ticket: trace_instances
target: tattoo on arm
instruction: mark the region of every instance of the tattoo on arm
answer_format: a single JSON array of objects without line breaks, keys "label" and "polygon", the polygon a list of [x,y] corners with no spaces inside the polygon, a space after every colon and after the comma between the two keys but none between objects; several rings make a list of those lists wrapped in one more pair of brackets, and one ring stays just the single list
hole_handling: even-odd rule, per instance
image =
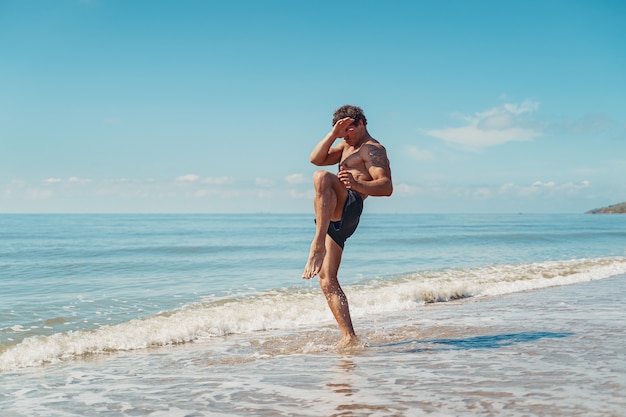
[{"label": "tattoo on arm", "polygon": [[387,169],[389,164],[384,148],[382,148],[375,146],[369,146],[368,153],[372,166]]}]

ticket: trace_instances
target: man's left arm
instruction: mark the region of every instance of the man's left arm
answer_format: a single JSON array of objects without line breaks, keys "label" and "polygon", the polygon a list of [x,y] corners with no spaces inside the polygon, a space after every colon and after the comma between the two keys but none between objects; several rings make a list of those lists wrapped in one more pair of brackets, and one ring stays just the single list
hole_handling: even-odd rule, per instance
[{"label": "man's left arm", "polygon": [[349,181],[351,188],[360,193],[371,196],[390,196],[393,191],[393,187],[390,167],[385,148],[381,145],[367,145],[363,157],[366,168],[370,174],[371,180],[365,180],[361,178],[355,180]]}]

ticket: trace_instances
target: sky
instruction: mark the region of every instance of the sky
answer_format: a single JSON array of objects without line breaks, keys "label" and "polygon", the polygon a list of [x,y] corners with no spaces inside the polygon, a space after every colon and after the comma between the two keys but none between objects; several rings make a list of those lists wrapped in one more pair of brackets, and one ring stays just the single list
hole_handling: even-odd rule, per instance
[{"label": "sky", "polygon": [[330,131],[333,111],[344,104],[359,105],[367,116],[369,133],[386,147],[391,164],[394,186],[393,196],[368,198],[365,210],[374,213],[578,213],[626,200],[626,2],[615,0],[434,1],[314,1],[0,0],[0,213],[313,213],[311,177],[317,168],[307,160],[313,147]]}]

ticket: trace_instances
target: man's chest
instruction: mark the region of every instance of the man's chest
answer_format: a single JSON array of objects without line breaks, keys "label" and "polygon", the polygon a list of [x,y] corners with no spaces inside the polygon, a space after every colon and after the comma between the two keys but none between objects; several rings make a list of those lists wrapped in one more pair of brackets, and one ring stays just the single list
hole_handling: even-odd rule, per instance
[{"label": "man's chest", "polygon": [[365,165],[364,161],[358,149],[348,148],[350,149],[344,149],[341,160],[341,165],[348,169],[356,169],[363,168]]}]

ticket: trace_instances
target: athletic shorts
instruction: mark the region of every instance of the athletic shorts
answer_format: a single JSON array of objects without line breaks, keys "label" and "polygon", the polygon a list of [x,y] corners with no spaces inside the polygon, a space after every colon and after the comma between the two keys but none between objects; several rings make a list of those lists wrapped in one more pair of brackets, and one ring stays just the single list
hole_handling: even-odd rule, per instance
[{"label": "athletic shorts", "polygon": [[331,221],[327,232],[330,237],[343,249],[346,241],[354,232],[358,226],[363,207],[363,200],[359,193],[351,189],[348,189],[348,196],[344,205],[341,220],[337,221]]}]

